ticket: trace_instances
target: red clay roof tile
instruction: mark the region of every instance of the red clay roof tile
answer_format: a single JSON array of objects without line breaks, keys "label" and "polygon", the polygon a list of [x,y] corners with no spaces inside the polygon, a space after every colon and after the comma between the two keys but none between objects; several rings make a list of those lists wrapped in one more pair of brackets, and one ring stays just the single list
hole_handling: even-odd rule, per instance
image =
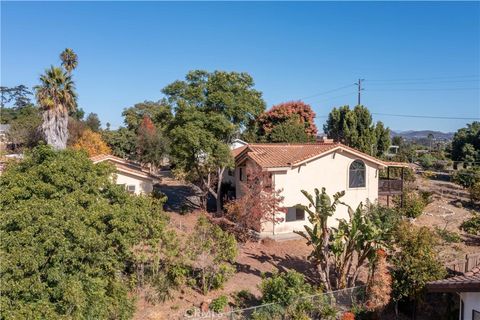
[{"label": "red clay roof tile", "polygon": [[338,148],[349,151],[358,155],[361,157],[384,166],[408,166],[404,163],[400,163],[386,162],[339,143],[254,143],[232,150],[232,154],[237,160],[242,159],[244,155],[248,156],[263,168],[274,168],[295,166],[303,162],[321,155]]},{"label": "red clay roof tile", "polygon": [[456,276],[440,280],[429,282],[426,286],[429,291],[436,292],[480,292],[480,266],[476,266],[472,270],[461,275]]}]

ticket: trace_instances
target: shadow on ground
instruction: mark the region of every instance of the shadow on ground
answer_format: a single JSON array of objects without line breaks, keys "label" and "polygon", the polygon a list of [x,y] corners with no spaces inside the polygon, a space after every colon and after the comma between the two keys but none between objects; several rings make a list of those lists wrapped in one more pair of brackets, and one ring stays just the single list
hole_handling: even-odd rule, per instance
[{"label": "shadow on ground", "polygon": [[200,208],[200,189],[192,184],[184,183],[173,178],[170,172],[166,171],[161,173],[162,176],[161,183],[157,185],[158,189],[168,197],[167,201],[165,204],[165,210],[169,211],[173,211],[181,213],[191,212],[192,211]]}]

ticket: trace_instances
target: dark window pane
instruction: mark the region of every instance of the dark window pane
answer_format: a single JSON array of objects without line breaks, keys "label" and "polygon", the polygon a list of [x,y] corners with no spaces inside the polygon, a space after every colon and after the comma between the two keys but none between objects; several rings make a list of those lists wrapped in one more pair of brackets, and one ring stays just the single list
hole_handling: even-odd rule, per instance
[{"label": "dark window pane", "polygon": [[305,213],[303,209],[298,208],[294,207],[290,207],[287,212],[286,215],[286,222],[297,221],[303,221],[305,217]]},{"label": "dark window pane", "polygon": [[303,209],[297,208],[296,209],[296,220],[304,220],[305,218],[305,211]]}]

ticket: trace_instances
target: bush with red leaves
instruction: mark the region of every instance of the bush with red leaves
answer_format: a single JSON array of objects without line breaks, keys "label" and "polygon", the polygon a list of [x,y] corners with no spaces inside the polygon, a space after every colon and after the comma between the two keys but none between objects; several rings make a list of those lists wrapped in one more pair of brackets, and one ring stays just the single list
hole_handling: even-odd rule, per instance
[{"label": "bush with red leaves", "polygon": [[274,129],[277,126],[285,123],[289,120],[297,118],[300,123],[304,125],[307,136],[314,138],[317,134],[317,128],[314,122],[315,114],[310,106],[301,101],[292,101],[279,104],[274,106],[269,110],[263,113],[258,117],[259,131],[260,136],[268,136]]}]

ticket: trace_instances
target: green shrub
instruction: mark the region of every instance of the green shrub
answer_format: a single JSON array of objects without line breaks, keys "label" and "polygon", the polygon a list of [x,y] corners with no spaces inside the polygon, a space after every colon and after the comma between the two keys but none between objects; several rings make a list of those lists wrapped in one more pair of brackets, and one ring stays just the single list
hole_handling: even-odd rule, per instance
[{"label": "green shrub", "polygon": [[480,168],[478,167],[470,167],[472,168],[463,169],[456,171],[453,176],[453,182],[454,182],[464,187],[464,188],[468,188],[472,187],[475,183],[480,182]]},{"label": "green shrub", "polygon": [[210,290],[219,288],[235,273],[235,268],[231,265],[235,260],[238,253],[237,243],[233,235],[224,231],[217,225],[211,223],[203,214],[198,220],[193,233],[188,239],[186,251],[190,261],[189,263],[198,287],[206,295]]},{"label": "green shrub", "polygon": [[401,205],[401,198],[399,197],[396,198],[395,201],[396,206],[403,216],[410,218],[416,218],[420,216],[428,203],[429,196],[428,193],[419,193],[415,191],[411,190],[404,190],[403,208]]},{"label": "green shrub", "polygon": [[451,243],[458,243],[462,240],[459,234],[452,232],[448,230],[439,228],[440,227],[435,227],[435,230],[437,234],[440,238],[446,242]]},{"label": "green shrub", "polygon": [[393,230],[395,229],[402,218],[402,214],[398,209],[377,205],[369,204],[366,208],[366,215],[369,221],[370,221],[379,229],[377,230],[382,230],[383,240],[386,244],[391,243],[391,239],[393,234]]},{"label": "green shrub", "polygon": [[470,196],[471,202],[480,201],[480,181],[476,181],[472,186],[468,188]]},{"label": "green shrub", "polygon": [[236,270],[233,266],[228,263],[221,263],[218,267],[213,269],[217,269],[212,273],[208,273],[206,281],[212,290],[222,288],[224,283],[234,275]]},{"label": "green shrub", "polygon": [[287,306],[292,304],[300,297],[307,295],[311,295],[313,291],[312,287],[306,282],[304,277],[302,274],[295,271],[289,271],[285,273],[275,273],[270,277],[263,276],[263,279],[260,288],[262,295],[262,303],[278,303],[284,306]]},{"label": "green shrub", "polygon": [[251,320],[281,320],[285,319],[285,312],[286,314],[285,308],[278,304],[274,304],[272,305],[268,305],[255,310],[251,316]]},{"label": "green shrub", "polygon": [[429,169],[433,168],[435,163],[437,160],[435,157],[428,153],[424,154],[419,158],[419,161],[421,165],[424,169]]},{"label": "green shrub", "polygon": [[262,304],[275,303],[284,308],[284,313],[294,319],[301,319],[313,310],[314,307],[311,301],[302,298],[306,296],[311,295],[314,291],[310,284],[307,283],[303,275],[295,271],[289,271],[285,273],[275,273],[270,277],[263,276],[263,279],[260,287],[262,294]]},{"label": "green shrub", "polygon": [[430,281],[441,279],[446,275],[446,270],[435,251],[436,237],[427,227],[416,227],[407,222],[402,222],[397,229],[395,236],[397,250],[391,259],[393,284],[392,299],[397,302],[403,299],[408,299],[412,300],[418,298],[422,292],[426,283]]},{"label": "green shrub", "polygon": [[473,212],[473,216],[467,220],[462,223],[460,228],[469,234],[478,235],[480,235],[480,214],[474,213]]},{"label": "green shrub", "polygon": [[223,312],[228,305],[228,300],[227,296],[223,295],[222,295],[212,301],[209,306],[209,309],[213,311],[218,313]]},{"label": "green shrub", "polygon": [[[152,261],[148,258],[151,248],[161,252],[159,266],[155,274],[161,286],[165,288],[164,278],[167,272],[163,264],[175,255],[174,235],[167,233],[167,218],[156,200],[149,197],[131,196],[121,187],[114,184],[111,178],[114,168],[106,163],[94,164],[84,153],[71,150],[55,151],[45,145],[34,149],[23,161],[9,166],[0,178],[0,209],[1,213],[0,228],[1,237],[0,246],[2,265],[0,276],[0,307],[3,319],[125,319],[131,316],[134,306],[128,294],[130,284],[138,282],[133,275],[139,270],[141,265],[149,266]],[[135,247],[145,248],[146,254],[136,254]]]},{"label": "green shrub", "polygon": [[241,290],[234,295],[235,305],[239,308],[244,308],[248,307],[252,305],[252,303],[256,301],[256,298],[250,291],[246,290]]}]

